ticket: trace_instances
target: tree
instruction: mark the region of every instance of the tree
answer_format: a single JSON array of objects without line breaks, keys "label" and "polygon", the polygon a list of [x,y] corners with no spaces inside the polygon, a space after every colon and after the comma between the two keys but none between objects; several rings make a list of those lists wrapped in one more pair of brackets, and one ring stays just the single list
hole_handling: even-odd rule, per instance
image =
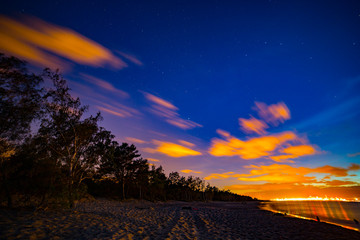
[{"label": "tree", "polygon": [[151,200],[161,200],[166,200],[166,195],[165,188],[167,180],[167,178],[161,165],[157,168],[154,166],[152,166],[152,168],[150,172],[149,181],[150,179],[150,190]]},{"label": "tree", "polygon": [[142,199],[144,194],[143,195],[144,189],[146,189],[148,187],[149,179],[149,165],[147,160],[142,158],[140,158],[134,160],[131,167],[132,171],[132,176],[131,180],[137,187],[139,191],[139,198]]},{"label": "tree", "polygon": [[7,196],[8,207],[12,207],[12,201],[8,178],[12,167],[9,162],[11,156],[15,154],[16,147],[30,130],[30,125],[33,120],[38,117],[41,104],[41,89],[39,89],[39,85],[43,80],[41,76],[33,74],[29,74],[26,67],[26,63],[14,57],[7,57],[0,53],[0,173],[3,187]]},{"label": "tree", "polygon": [[130,181],[132,174],[136,171],[135,166],[137,166],[132,163],[141,156],[138,151],[134,145],[130,145],[127,143],[123,143],[119,147],[117,143],[113,143],[112,149],[108,155],[102,159],[101,165],[100,167],[102,174],[107,175],[113,176],[121,183],[122,189],[122,199],[126,198],[125,190],[126,184]]},{"label": "tree", "polygon": [[46,70],[47,77],[53,81],[54,88],[48,90],[45,96],[46,102],[44,106],[46,117],[42,119],[38,133],[38,137],[42,138],[42,143],[48,147],[48,156],[54,158],[56,162],[63,170],[67,183],[67,189],[69,206],[72,207],[74,202],[74,192],[79,186],[82,181],[86,178],[88,173],[92,171],[97,161],[97,157],[88,157],[93,154],[93,147],[96,145],[99,138],[99,129],[97,124],[101,117],[99,112],[96,116],[90,116],[82,120],[83,115],[87,110],[89,106],[82,106],[79,98],[73,98],[70,94],[66,82],[58,72],[53,72]]},{"label": "tree", "polygon": [[39,89],[39,85],[44,79],[39,75],[29,74],[26,66],[26,62],[20,60],[14,57],[6,57],[0,53],[0,138],[10,141],[19,140],[30,131],[30,124],[38,116],[41,105],[41,89]]}]

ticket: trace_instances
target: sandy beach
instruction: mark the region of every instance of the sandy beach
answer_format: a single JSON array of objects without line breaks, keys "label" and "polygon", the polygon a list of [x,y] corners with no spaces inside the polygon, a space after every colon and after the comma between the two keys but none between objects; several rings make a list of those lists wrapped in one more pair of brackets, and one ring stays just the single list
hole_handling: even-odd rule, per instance
[{"label": "sandy beach", "polygon": [[274,213],[258,209],[256,202],[238,203],[213,202],[209,203],[194,202],[192,203],[180,202],[156,203],[142,202],[121,202],[106,200],[98,200],[78,203],[74,210],[29,212],[31,211],[0,210],[0,239],[7,239],[318,239],[360,239],[360,233],[337,226],[324,223],[274,215]]}]

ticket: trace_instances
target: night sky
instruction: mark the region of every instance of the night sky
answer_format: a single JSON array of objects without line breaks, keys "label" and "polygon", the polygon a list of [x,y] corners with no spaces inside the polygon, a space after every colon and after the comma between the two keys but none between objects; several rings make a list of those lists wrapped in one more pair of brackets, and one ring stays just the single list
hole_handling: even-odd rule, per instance
[{"label": "night sky", "polygon": [[186,176],[198,176],[219,187],[260,198],[324,196],[335,197],[360,198],[360,1],[207,1],[5,1],[0,10],[0,51],[27,60],[35,72],[45,67],[60,68],[74,95],[80,97],[82,103],[90,105],[90,115],[100,111],[105,119],[100,124],[115,134],[117,140],[135,144],[142,155],[157,166],[162,165],[167,173],[177,171]]}]

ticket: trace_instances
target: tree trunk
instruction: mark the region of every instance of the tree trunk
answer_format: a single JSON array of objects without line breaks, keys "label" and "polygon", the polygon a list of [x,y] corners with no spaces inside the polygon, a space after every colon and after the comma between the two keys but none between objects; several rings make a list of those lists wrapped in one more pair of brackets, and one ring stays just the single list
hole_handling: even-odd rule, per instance
[{"label": "tree trunk", "polygon": [[71,181],[69,181],[68,192],[68,199],[69,207],[72,208],[73,208],[74,203],[73,196],[73,189]]},{"label": "tree trunk", "polygon": [[7,197],[7,202],[8,208],[12,208],[12,198],[9,188],[8,183],[6,178],[6,174],[4,169],[3,164],[1,164],[1,168],[0,169],[1,169],[2,181],[3,179],[2,184],[4,188],[5,192],[5,193]]},{"label": "tree trunk", "polygon": [[122,199],[125,200],[125,181],[123,178],[122,185]]},{"label": "tree trunk", "polygon": [[142,191],[140,190],[142,190],[140,185],[139,190],[139,197],[141,201],[142,197]]}]

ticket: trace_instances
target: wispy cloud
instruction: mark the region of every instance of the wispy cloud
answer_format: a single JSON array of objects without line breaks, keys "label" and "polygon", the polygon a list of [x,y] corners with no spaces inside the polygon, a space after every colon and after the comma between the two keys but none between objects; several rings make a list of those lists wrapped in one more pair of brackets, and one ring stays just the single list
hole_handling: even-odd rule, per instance
[{"label": "wispy cloud", "polygon": [[251,116],[250,119],[239,118],[239,123],[241,127],[242,131],[243,131],[248,134],[253,133],[253,132],[258,134],[261,135],[266,133],[265,128],[266,130],[269,126],[263,121],[255,118]]},{"label": "wispy cloud", "polygon": [[63,58],[79,64],[97,67],[101,67],[110,66],[117,69],[127,67],[127,65],[123,60],[116,56],[108,49],[96,42],[70,29],[51,24],[34,17],[28,17],[21,22],[4,16],[0,16],[0,50],[8,54],[16,56],[25,59],[30,62],[41,67],[48,66],[55,68],[62,67],[69,64],[60,58]]},{"label": "wispy cloud", "polygon": [[117,51],[119,54],[128,60],[137,65],[142,66],[143,64],[140,60],[133,55],[129,54],[119,51]]},{"label": "wispy cloud", "polygon": [[198,174],[203,173],[201,171],[197,171],[188,169],[183,169],[185,170],[181,170],[181,172],[189,174],[189,173],[193,173]]},{"label": "wispy cloud", "polygon": [[145,158],[149,161],[154,162],[160,162],[160,160],[152,158]]},{"label": "wispy cloud", "polygon": [[179,143],[186,146],[190,147],[194,147],[196,145],[192,143],[187,141],[182,140],[178,140]]},{"label": "wispy cloud", "polygon": [[355,152],[357,153],[348,154],[347,156],[349,157],[353,157],[360,156],[360,152]]},{"label": "wispy cloud", "polygon": [[270,123],[276,127],[279,123],[283,123],[286,119],[287,120],[291,118],[289,109],[287,107],[284,102],[280,102],[276,104],[272,104],[268,106],[267,104],[260,102],[255,102],[255,105],[254,110],[258,112],[259,117],[260,117],[268,123]]},{"label": "wispy cloud", "polygon": [[131,117],[139,114],[139,112],[135,109],[131,108],[119,103],[115,102],[109,102],[113,104],[110,104],[99,101],[95,101],[100,104],[102,105],[95,105],[98,109],[107,113],[115,116],[124,118],[129,117]]},{"label": "wispy cloud", "polygon": [[220,179],[235,178],[237,175],[233,172],[227,172],[223,173],[212,173],[204,178],[205,180]]},{"label": "wispy cloud", "polygon": [[116,88],[110,83],[106,81],[101,79],[87,74],[81,73],[80,76],[86,81],[94,85],[103,89],[111,92],[116,94],[118,96],[124,98],[128,98],[129,96],[130,95],[126,92]]},{"label": "wispy cloud", "polygon": [[146,143],[146,141],[136,138],[132,137],[126,137],[125,140],[130,142],[131,143],[141,144]]},{"label": "wispy cloud", "polygon": [[69,81],[69,85],[74,89],[73,92],[76,96],[91,102],[93,106],[102,111],[115,116],[124,118],[129,117],[140,116],[141,114],[137,109],[130,107],[118,102],[116,98],[111,98],[104,94],[100,94],[99,92],[88,86],[80,83],[79,82]]},{"label": "wispy cloud", "polygon": [[172,125],[173,125],[182,129],[191,129],[197,127],[201,127],[203,126],[199,124],[190,120],[188,120],[182,119],[177,111],[179,110],[177,107],[168,101],[156,96],[149,93],[143,92],[144,95],[147,100],[152,104],[151,107],[150,111],[158,116],[159,116],[165,119],[165,121]]},{"label": "wispy cloud", "polygon": [[202,155],[202,153],[181,145],[170,142],[165,142],[161,141],[153,140],[153,144],[157,145],[157,148],[144,148],[143,151],[151,153],[160,153],[173,157],[178,157],[193,156]]}]

